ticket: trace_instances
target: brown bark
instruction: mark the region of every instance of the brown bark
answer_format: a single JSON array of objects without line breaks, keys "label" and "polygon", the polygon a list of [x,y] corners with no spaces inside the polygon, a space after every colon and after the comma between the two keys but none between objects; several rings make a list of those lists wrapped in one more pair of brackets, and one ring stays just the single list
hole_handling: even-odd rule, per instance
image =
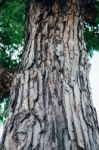
[{"label": "brown bark", "polygon": [[15,68],[8,68],[10,69],[4,68],[0,66],[0,96],[2,96],[10,93],[11,86],[12,82],[15,72],[17,69]]},{"label": "brown bark", "polygon": [[56,1],[51,5],[47,6],[40,3],[34,3],[31,1],[28,6],[27,20],[26,31],[26,35],[25,50],[23,55],[23,59],[19,69],[13,82],[11,92],[11,101],[8,118],[5,127],[2,144],[2,150],[99,150],[99,138],[98,125],[96,111],[92,103],[90,87],[89,80],[89,67],[90,65],[87,57],[83,34],[83,17],[82,19],[83,8],[82,1],[74,0],[72,1],[68,0],[63,4]]}]

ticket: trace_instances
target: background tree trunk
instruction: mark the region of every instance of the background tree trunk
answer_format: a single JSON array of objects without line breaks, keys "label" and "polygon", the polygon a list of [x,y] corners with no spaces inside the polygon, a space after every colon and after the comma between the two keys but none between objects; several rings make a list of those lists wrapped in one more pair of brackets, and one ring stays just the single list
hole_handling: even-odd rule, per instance
[{"label": "background tree trunk", "polygon": [[17,69],[18,68],[13,68],[9,69],[11,68],[8,69],[0,66],[0,97],[1,97],[5,95],[9,95],[11,87],[11,84],[15,73]]},{"label": "background tree trunk", "polygon": [[99,150],[99,137],[97,117],[95,108],[93,106],[91,96],[89,81],[89,71],[90,65],[87,57],[83,34],[83,7],[84,9],[83,1],[76,0],[70,1],[71,0],[57,2],[57,0],[53,2],[51,1],[48,6],[44,3],[35,3],[31,1],[27,3],[26,39],[23,57],[22,62],[14,80],[12,85],[11,94],[11,100],[8,118],[5,127],[2,144],[2,150]]}]

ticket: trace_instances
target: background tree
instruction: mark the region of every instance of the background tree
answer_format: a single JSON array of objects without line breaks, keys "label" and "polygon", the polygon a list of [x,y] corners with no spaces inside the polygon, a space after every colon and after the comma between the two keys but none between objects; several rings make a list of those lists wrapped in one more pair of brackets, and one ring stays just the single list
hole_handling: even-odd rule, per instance
[{"label": "background tree", "polygon": [[[21,64],[20,69],[15,78],[11,96],[11,101],[10,112],[14,113],[7,122],[6,126],[8,129],[8,131],[5,130],[6,137],[5,141],[5,147],[9,149],[19,149],[24,147],[25,149],[30,148],[39,149],[43,148],[70,149],[70,147],[76,149],[98,149],[98,137],[97,122],[95,110],[91,103],[90,90],[88,80],[89,64],[86,55],[84,43],[83,38],[83,17],[84,13],[82,8],[90,6],[91,9],[93,3],[88,3],[86,4],[78,1],[78,3],[68,2],[59,1],[61,2],[53,1],[39,1],[41,2],[35,1],[37,2],[27,2],[27,21],[26,30],[27,28],[26,36],[26,40],[24,56]],[[31,122],[29,130],[31,130],[31,123],[32,124],[34,130],[35,128],[40,129],[37,131],[33,130],[32,134],[36,135],[33,138],[33,143],[29,141],[28,142],[18,143],[19,139],[27,135],[26,141],[28,140],[28,136],[27,129],[23,133],[22,131],[18,132],[21,127],[25,128],[27,128],[29,118]],[[97,41],[98,33],[96,29],[97,24],[93,24],[93,21],[86,12],[85,18],[87,21],[85,31],[85,38],[88,38],[86,32],[91,34],[93,29],[95,34],[94,41]],[[62,49],[63,43],[64,40],[66,40],[68,53],[64,57],[62,54],[62,50],[66,48],[66,47]],[[17,106],[20,98],[20,93],[17,88],[18,84],[20,86],[20,90],[23,89],[24,93],[20,100],[24,99],[24,101],[21,101],[21,105]],[[78,21],[80,16],[81,18],[79,25],[75,19],[75,13],[79,13]],[[16,133],[13,140],[8,139],[12,132]],[[62,29],[64,26],[63,35],[66,31],[67,37],[59,35],[59,31],[62,35],[61,27]],[[43,145],[45,142],[41,145],[43,138],[49,138],[45,140],[49,146]],[[21,122],[20,127],[16,128],[15,127],[15,118],[17,123]],[[24,119],[20,115],[22,114],[27,122],[26,126],[22,125],[24,123]],[[74,35],[75,39],[72,39],[71,35],[75,29],[76,33]],[[66,67],[67,66],[62,67],[62,61],[67,64],[70,68]],[[24,84],[22,89],[20,82],[24,80],[26,84]],[[28,106],[30,107],[33,100],[35,101],[32,108],[29,109]],[[30,90],[27,81],[32,86],[32,82],[34,83]],[[42,92],[35,96],[34,93],[41,91],[42,88]],[[61,76],[63,76],[64,83],[61,83]],[[50,44],[52,51],[49,50],[48,42]],[[59,129],[57,128],[61,122],[62,127]],[[48,28],[45,25],[44,19],[48,24]],[[76,54],[77,58],[75,63],[75,59],[73,56]],[[77,44],[73,48],[73,41]],[[54,83],[54,78],[56,78],[58,82]],[[34,92],[32,96],[30,95],[30,91]],[[41,66],[41,72],[37,69]],[[58,107],[59,108],[60,116],[57,111]],[[30,39],[34,37],[35,42]],[[42,99],[48,101],[43,103]],[[18,113],[16,107],[20,108]],[[7,142],[12,144],[6,146]],[[41,52],[43,47],[43,51],[40,56],[40,50]],[[61,92],[59,93],[58,89],[58,85]],[[42,136],[39,141],[38,139],[40,135]],[[91,52],[94,45],[92,45],[93,47],[90,47]],[[50,63],[52,61],[50,68],[48,62]],[[18,95],[13,95],[14,91]],[[32,30],[37,32],[33,32],[34,35],[32,35]],[[49,21],[43,17],[49,18]],[[37,28],[31,24],[37,25]],[[46,51],[48,50],[47,55],[49,56],[46,56]],[[93,25],[92,29],[89,25]],[[65,39],[61,42],[61,38]],[[48,124],[47,129],[46,128],[46,123]],[[93,134],[92,127],[95,132]],[[50,29],[47,32],[46,28]],[[71,29],[68,33],[68,28]],[[65,78],[68,82],[68,84],[66,83]],[[76,114],[79,110],[79,115]],[[81,10],[77,11],[79,7]],[[61,25],[60,20],[63,21]],[[73,61],[76,65],[74,67]],[[68,75],[72,76],[70,79]],[[20,117],[16,118],[18,114]],[[48,60],[44,59],[45,56]],[[64,60],[70,60],[70,62]],[[44,90],[47,93],[43,93]],[[78,94],[78,99],[77,97],[76,93]],[[47,102],[50,104],[47,106]],[[44,117],[42,113],[45,113]],[[68,118],[68,114],[71,116]],[[56,119],[58,115],[59,119]],[[43,124],[45,128],[43,130]],[[66,11],[67,14],[63,13]],[[29,76],[31,77],[28,81]],[[30,76],[34,76],[37,78],[32,77]],[[72,17],[74,17],[74,22]],[[27,54],[27,49],[29,50]],[[58,135],[59,131],[61,133]],[[46,5],[49,4],[49,7]],[[70,11],[70,14],[67,12]],[[37,18],[34,16],[37,15]],[[50,105],[51,111],[49,108]],[[90,114],[93,112],[93,115]],[[11,125],[11,128],[8,126]],[[43,135],[46,133],[46,136]],[[94,137],[91,136],[94,134]],[[15,147],[13,144],[14,141]],[[71,68],[71,72],[69,69]],[[88,129],[88,133],[86,132]],[[52,36],[51,38],[50,33]],[[66,118],[62,117],[65,116]],[[47,140],[50,139],[51,141]]]}]

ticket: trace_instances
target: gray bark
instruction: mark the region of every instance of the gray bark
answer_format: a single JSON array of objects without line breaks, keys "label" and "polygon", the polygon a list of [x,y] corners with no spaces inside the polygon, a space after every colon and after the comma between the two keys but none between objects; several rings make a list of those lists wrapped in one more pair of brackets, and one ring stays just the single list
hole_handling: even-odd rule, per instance
[{"label": "gray bark", "polygon": [[19,69],[14,79],[11,90],[11,101],[9,110],[9,114],[5,125],[5,129],[3,137],[2,145],[1,149],[4,150],[99,150],[99,138],[98,125],[96,111],[92,103],[91,92],[89,80],[89,76],[90,64],[88,60],[86,52],[86,48],[83,35],[83,22],[82,11],[83,13],[82,1],[74,0],[72,1],[68,0],[63,5],[56,1],[51,5],[47,6],[40,3],[34,3],[31,1],[28,6],[27,20],[26,27],[26,35],[24,52],[22,62]]}]

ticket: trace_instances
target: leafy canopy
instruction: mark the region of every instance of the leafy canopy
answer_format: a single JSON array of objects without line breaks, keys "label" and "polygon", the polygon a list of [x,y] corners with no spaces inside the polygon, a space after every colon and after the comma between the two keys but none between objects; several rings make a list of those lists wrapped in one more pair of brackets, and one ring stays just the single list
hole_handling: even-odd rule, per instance
[{"label": "leafy canopy", "polygon": [[85,20],[85,24],[84,33],[86,44],[88,54],[91,56],[93,55],[93,51],[99,51],[99,0],[93,0],[91,4],[90,8],[86,8],[86,9],[90,9],[89,12],[89,14],[88,14],[91,19],[89,20]]},{"label": "leafy canopy", "polygon": [[[8,68],[9,67],[15,67],[17,66],[19,61],[20,47],[22,47],[23,42],[23,38],[24,20],[24,14],[25,16],[24,9],[24,4],[22,0],[5,0],[0,7],[0,65],[1,65]],[[17,56],[17,58],[15,58],[15,53]]]}]

